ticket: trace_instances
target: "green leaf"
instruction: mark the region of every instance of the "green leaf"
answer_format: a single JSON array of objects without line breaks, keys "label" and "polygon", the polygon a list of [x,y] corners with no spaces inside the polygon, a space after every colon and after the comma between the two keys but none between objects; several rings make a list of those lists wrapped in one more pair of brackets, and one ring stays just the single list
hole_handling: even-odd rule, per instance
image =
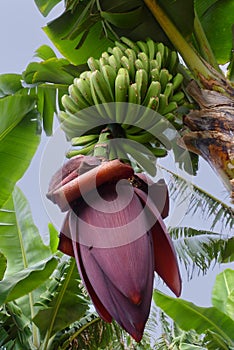
[{"label": "green leaf", "polygon": [[108,22],[117,27],[125,29],[128,28],[133,28],[137,26],[142,20],[143,8],[144,7],[140,6],[136,8],[127,12],[119,12],[115,13],[113,12],[101,11],[100,13],[103,19],[107,20]]},{"label": "green leaf", "polygon": [[53,129],[53,120],[54,114],[56,110],[56,89],[47,88],[46,86],[39,86],[37,90],[38,98],[38,111],[39,111],[43,121],[43,127],[45,131],[47,136],[51,136]]},{"label": "green leaf", "polygon": [[51,58],[56,58],[56,54],[55,53],[50,46],[47,45],[43,45],[39,47],[35,52],[35,56],[41,58],[43,60],[47,60]]},{"label": "green leaf", "polygon": [[1,251],[7,259],[7,265],[6,276],[11,276],[24,269],[33,266],[43,260],[51,257],[51,251],[49,247],[44,245],[44,244],[36,226],[34,225],[29,205],[25,197],[19,188],[15,187],[13,194],[6,203],[3,209],[0,210],[0,231]]},{"label": "green leaf", "polygon": [[65,263],[66,267],[65,271],[61,277],[59,278],[60,282],[55,293],[51,295],[47,295],[45,299],[47,301],[51,299],[46,307],[39,311],[33,320],[40,330],[42,335],[45,336],[46,334],[46,341],[48,341],[52,335],[61,330],[72,323],[79,320],[84,315],[88,308],[88,302],[82,297],[82,293],[79,287],[79,277],[75,261],[74,259],[70,259],[70,262]]},{"label": "green leaf", "polygon": [[5,273],[7,265],[7,260],[5,256],[0,252],[0,279],[1,281]]},{"label": "green leaf", "polygon": [[0,100],[0,162],[1,166],[0,179],[0,208],[2,207],[9,197],[17,181],[21,178],[28,167],[40,141],[40,136],[35,134],[37,125],[35,119],[35,115],[32,110],[29,114],[28,112],[34,108],[35,99],[30,96],[10,96]]},{"label": "green leaf", "polygon": [[1,308],[0,313],[1,324],[0,331],[0,349],[18,350],[22,349],[27,350],[32,350],[32,345],[30,340],[32,333],[30,326],[30,322],[28,318],[24,315],[20,307],[14,302],[9,302]]},{"label": "green leaf", "polygon": [[0,305],[7,302],[17,299],[29,293],[46,281],[55,269],[57,265],[57,259],[54,257],[50,257],[49,259],[43,260],[36,264],[17,272],[12,275],[9,275],[0,282]]},{"label": "green leaf", "polygon": [[22,89],[22,85],[21,82],[22,76],[18,74],[3,74],[1,75],[0,76],[0,97],[5,97],[3,96],[11,95]]},{"label": "green leaf", "polygon": [[46,17],[50,12],[61,0],[34,0],[36,5],[41,13],[42,13],[42,15]]},{"label": "green leaf", "polygon": [[193,329],[199,334],[202,334],[209,330],[216,333],[224,339],[230,346],[234,346],[234,335],[233,331],[234,327],[234,321],[229,317],[214,307],[204,308],[206,307],[200,307],[190,302],[180,299],[176,299],[165,295],[160,292],[155,291],[153,295],[154,302],[168,315],[179,325],[179,327],[186,331]]},{"label": "green leaf", "polygon": [[210,45],[219,64],[224,64],[229,62],[232,48],[232,26],[234,22],[234,2],[231,0],[212,0],[206,1],[200,0],[196,0],[195,3],[198,14]]},{"label": "green leaf", "polygon": [[70,71],[65,68],[70,66],[69,62],[65,59],[53,57],[45,61],[39,62],[31,62],[27,67],[22,76],[27,84],[35,84],[45,82],[53,83],[58,84],[65,84],[69,85],[73,82],[74,76],[68,72]]},{"label": "green leaf", "polygon": [[207,349],[200,346],[190,344],[182,343],[180,345],[180,350],[205,350]]},{"label": "green leaf", "polygon": [[25,116],[28,113],[34,108],[35,102],[35,97],[31,96],[17,95],[12,96],[8,96],[0,100],[0,141],[9,133],[13,130]]},{"label": "green leaf", "polygon": [[[111,41],[104,36],[103,35],[103,29],[101,21],[98,22],[86,31],[86,29],[78,35],[72,40],[66,39],[73,30],[73,29],[78,30],[79,28],[77,24],[79,22],[80,14],[84,9],[84,5],[81,1],[77,6],[74,12],[66,12],[43,28],[45,32],[50,39],[63,56],[67,58],[71,63],[77,65],[86,63],[88,58],[91,56],[97,57],[111,45]],[[77,51],[77,46],[82,44],[82,45]],[[87,36],[83,37],[84,33]],[[83,38],[85,40],[83,43]]]},{"label": "green leaf", "polygon": [[56,253],[57,249],[58,249],[59,239],[59,235],[57,231],[51,223],[49,223],[48,226],[49,230],[50,242],[49,247],[50,245],[50,249],[52,253]]},{"label": "green leaf", "polygon": [[221,311],[226,314],[234,320],[234,270],[228,269],[226,269],[216,277],[216,281],[212,292],[212,302],[213,306],[214,306]]}]

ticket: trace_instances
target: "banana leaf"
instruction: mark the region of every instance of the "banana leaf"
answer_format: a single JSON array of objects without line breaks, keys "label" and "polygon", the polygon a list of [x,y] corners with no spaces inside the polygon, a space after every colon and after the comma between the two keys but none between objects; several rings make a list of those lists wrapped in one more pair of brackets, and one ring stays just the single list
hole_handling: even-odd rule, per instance
[{"label": "banana leaf", "polygon": [[212,291],[212,304],[218,309],[227,315],[234,320],[234,270],[230,269],[224,269],[226,270],[222,272],[218,275],[217,275],[215,284]]},{"label": "banana leaf", "polygon": [[0,249],[7,259],[7,268],[3,279],[0,283],[0,303],[18,298],[30,292],[47,280],[57,265],[57,259],[52,254],[49,246],[44,245],[41,237],[33,222],[29,206],[26,199],[20,189],[16,187],[13,192],[13,194],[0,212]]},{"label": "banana leaf", "polygon": [[223,339],[230,347],[234,347],[234,336],[233,332],[234,326],[234,321],[230,317],[214,307],[208,307],[208,308],[196,306],[196,305],[190,302],[186,301],[182,299],[176,299],[168,296],[156,290],[153,295],[154,302],[168,315],[178,324],[180,328],[186,331],[193,329],[199,334],[205,334],[208,330],[215,333]]},{"label": "banana leaf", "polygon": [[36,102],[35,97],[28,95],[17,94],[19,95],[14,95],[5,97],[0,100],[0,162],[1,166],[0,179],[0,208],[2,207],[9,197],[17,181],[21,178],[28,167],[40,141],[40,136],[36,134],[36,126],[34,108]]}]

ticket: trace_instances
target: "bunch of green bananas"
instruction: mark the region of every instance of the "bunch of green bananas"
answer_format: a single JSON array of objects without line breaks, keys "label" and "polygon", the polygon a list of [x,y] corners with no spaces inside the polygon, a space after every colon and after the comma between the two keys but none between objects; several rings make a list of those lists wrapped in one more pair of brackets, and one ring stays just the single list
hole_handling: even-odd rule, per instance
[{"label": "bunch of green bananas", "polygon": [[[134,42],[123,36],[120,41],[115,42],[115,47],[110,48],[97,59],[90,57],[87,62],[90,70],[81,73],[79,77],[74,79],[74,83],[69,88],[69,94],[62,97],[62,101],[65,111],[60,113],[62,127],[71,141],[73,146],[85,146],[80,150],[74,152],[78,153],[87,154],[91,152],[98,141],[100,131],[107,125],[116,124],[121,126],[125,138],[144,145],[147,150],[157,157],[166,155],[166,148],[170,147],[169,142],[162,134],[175,119],[175,114],[179,106],[184,103],[184,94],[181,88],[184,76],[177,72],[178,57],[176,52],[170,50],[161,43],[156,43],[148,38],[146,42],[140,41]],[[128,153],[134,157],[138,163],[143,163],[138,161],[135,152],[130,150],[130,143],[126,143],[126,149],[119,147],[112,147],[112,154],[109,158],[122,157]],[[140,154],[145,157],[149,156],[146,151]],[[70,156],[76,153],[72,152]]]}]

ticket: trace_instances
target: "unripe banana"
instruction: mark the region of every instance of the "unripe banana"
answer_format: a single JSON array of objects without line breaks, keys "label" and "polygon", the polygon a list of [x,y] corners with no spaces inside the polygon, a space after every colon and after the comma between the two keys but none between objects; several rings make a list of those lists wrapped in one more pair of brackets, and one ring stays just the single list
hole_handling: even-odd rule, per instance
[{"label": "unripe banana", "polygon": [[171,102],[173,101],[177,103],[179,105],[183,103],[184,102],[184,98],[185,96],[183,92],[182,91],[178,91],[177,93],[172,96],[171,96],[170,100]]},{"label": "unripe banana", "polygon": [[67,158],[71,158],[78,155],[88,155],[92,154],[92,153],[94,149],[94,147],[96,143],[96,141],[93,141],[95,142],[89,144],[82,148],[78,150],[72,150],[67,152],[66,155]]},{"label": "unripe banana", "polygon": [[140,97],[138,88],[136,83],[132,83],[134,84],[130,84],[128,90],[128,102],[131,103],[135,104],[139,104],[140,102],[141,97]]},{"label": "unripe banana", "polygon": [[[156,127],[158,123],[157,117],[155,118],[156,113],[150,113],[149,109],[158,112],[157,116],[164,115],[170,121],[174,122],[175,118],[174,113],[184,101],[185,97],[181,89],[183,78],[181,74],[176,72],[178,64],[178,57],[176,51],[171,51],[161,43],[156,44],[154,41],[148,38],[146,42],[140,41],[136,43],[127,38],[123,37],[120,42],[116,42],[115,46],[102,53],[101,57],[98,59],[91,57],[87,61],[90,71],[82,72],[79,78],[74,79],[74,83],[69,88],[69,96],[64,96],[62,102],[65,108],[68,118],[61,117],[64,123],[63,128],[71,138],[77,130],[80,136],[83,129],[87,138],[79,138],[77,141],[80,146],[83,142],[86,146],[95,133],[91,130],[89,135],[89,127],[95,123],[99,118],[103,126],[109,123],[120,123],[128,136],[134,134],[132,124],[136,124],[144,129],[157,131]],[[141,132],[138,139],[140,143],[147,143],[149,136],[146,132]],[[95,113],[86,113],[87,107],[95,105],[97,112],[94,118]],[[109,102],[116,102],[116,111],[111,110]],[[141,105],[147,107],[145,112],[140,111]],[[124,102],[128,102],[127,106]],[[73,118],[69,117],[73,114]]]},{"label": "unripe banana", "polygon": [[146,42],[141,41],[137,41],[137,44],[141,52],[146,54],[148,58],[149,53],[148,46]]},{"label": "unripe banana", "polygon": [[148,54],[149,60],[153,60],[155,56],[155,44],[153,40],[149,38],[146,41],[148,48]]},{"label": "unripe banana", "polygon": [[90,85],[89,81],[86,79],[79,78],[75,78],[74,80],[74,84],[79,90],[82,95],[89,105],[91,105],[93,104],[92,93],[91,95]]},{"label": "unripe banana", "polygon": [[148,76],[147,72],[143,69],[141,69],[136,71],[135,80],[136,83],[139,91],[139,95],[141,96],[141,101],[145,98],[146,90],[147,92],[148,82]]},{"label": "unripe banana", "polygon": [[71,113],[75,113],[79,110],[79,106],[75,103],[71,97],[67,95],[63,95],[61,99],[61,101],[65,109],[66,110]]},{"label": "unripe banana", "polygon": [[183,81],[183,75],[181,73],[177,73],[173,78],[172,80],[174,91],[176,91],[181,85]]},{"label": "unripe banana", "polygon": [[90,57],[87,61],[88,66],[91,71],[94,71],[99,69],[100,68],[99,65],[99,60],[95,59],[94,57]]},{"label": "unripe banana", "polygon": [[125,37],[122,37],[120,38],[122,42],[128,46],[128,47],[132,49],[137,53],[140,51],[136,43],[134,42],[130,39]]},{"label": "unripe banana", "polygon": [[71,142],[72,146],[81,146],[96,142],[98,141],[99,135],[97,134],[91,134],[87,135],[83,135],[79,137],[75,137],[71,139]]},{"label": "unripe banana", "polygon": [[70,85],[68,89],[69,93],[69,94],[75,103],[78,105],[79,109],[84,109],[89,107],[90,105],[89,103],[84,97],[80,91],[77,87],[77,86],[73,84],[71,85]]},{"label": "unripe banana", "polygon": [[117,72],[118,70],[121,66],[121,64],[119,60],[118,61],[114,55],[111,55],[109,58],[109,63]]},{"label": "unripe banana", "polygon": [[138,58],[142,61],[143,65],[143,67],[148,74],[149,68],[149,59],[146,53],[145,52],[141,52],[138,54]]},{"label": "unripe banana", "polygon": [[139,132],[139,133],[135,135],[131,133],[127,133],[126,131],[126,137],[129,139],[139,143],[144,144],[153,141],[155,137],[150,133],[146,131],[142,131],[144,132]]},{"label": "unripe banana", "polygon": [[164,91],[168,82],[169,82],[172,76],[170,74],[167,69],[161,69],[159,75],[159,79],[161,86],[162,91]]},{"label": "unripe banana", "polygon": [[159,96],[161,92],[161,85],[159,81],[152,81],[149,86],[144,100],[143,103],[144,106],[147,106],[151,97],[159,97]]},{"label": "unripe banana", "polygon": [[126,109],[124,104],[121,103],[129,101],[128,100],[128,90],[130,82],[128,71],[126,68],[120,68],[118,72],[117,76],[115,80],[115,92],[116,112],[116,122],[120,124],[124,123]]}]

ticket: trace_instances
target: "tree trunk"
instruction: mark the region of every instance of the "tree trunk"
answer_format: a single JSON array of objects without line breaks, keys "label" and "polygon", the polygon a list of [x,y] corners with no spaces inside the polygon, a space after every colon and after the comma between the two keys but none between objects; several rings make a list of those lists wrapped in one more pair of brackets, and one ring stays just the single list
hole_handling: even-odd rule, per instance
[{"label": "tree trunk", "polygon": [[228,96],[227,96],[215,91],[203,89],[200,88],[195,81],[192,81],[187,88],[189,95],[193,97],[198,104],[200,108],[199,110],[192,110],[189,114],[184,117],[184,124],[191,130],[183,135],[180,145],[184,148],[183,141],[187,149],[203,157],[220,176],[224,184],[230,192],[232,201],[234,201],[234,100],[229,91]]}]

